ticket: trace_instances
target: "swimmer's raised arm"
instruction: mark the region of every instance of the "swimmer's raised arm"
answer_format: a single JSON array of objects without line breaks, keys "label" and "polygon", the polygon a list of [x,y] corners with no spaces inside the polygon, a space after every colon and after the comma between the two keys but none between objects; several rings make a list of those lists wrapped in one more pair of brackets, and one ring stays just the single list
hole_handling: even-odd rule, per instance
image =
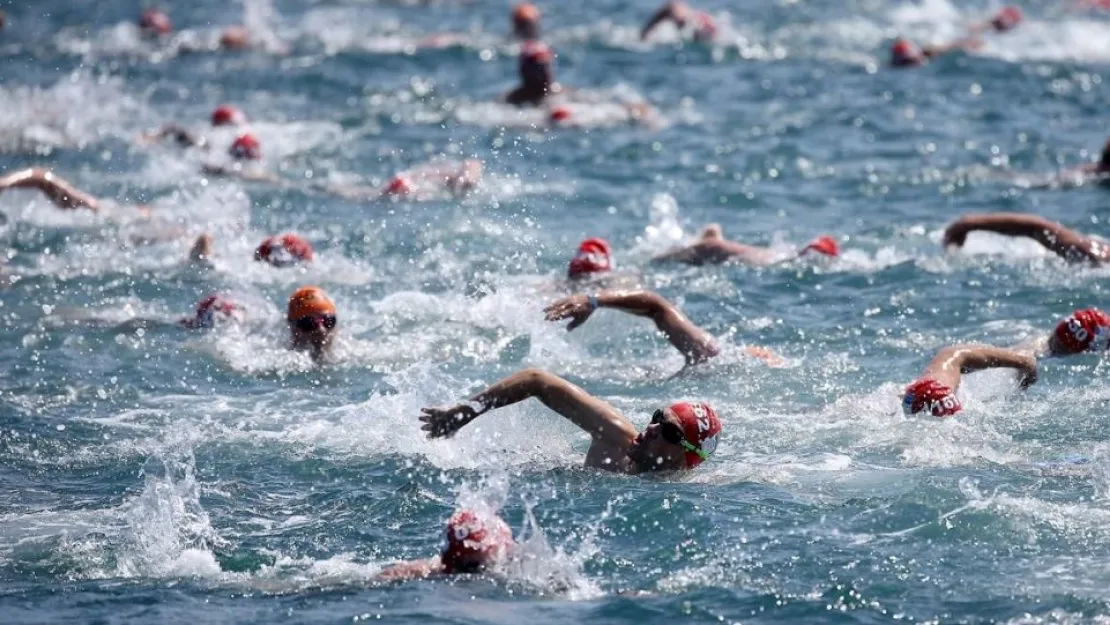
[{"label": "swimmer's raised arm", "polygon": [[1069,261],[1084,260],[1094,262],[1110,261],[1110,252],[1104,244],[1042,217],[1028,214],[999,212],[1001,213],[974,214],[964,215],[946,229],[943,240],[945,246],[962,246],[965,242],[968,233],[979,230],[988,231],[1009,236],[1020,236],[1032,239],[1046,248]]},{"label": "swimmer's raised arm", "polygon": [[559,300],[545,308],[545,318],[550,321],[570,319],[567,329],[571,330],[583,324],[598,307],[614,308],[633,315],[650,318],[673,346],[684,355],[688,363],[702,362],[717,355],[719,351],[715,341],[709,334],[689,320],[675,305],[656,293],[644,290],[631,291],[603,291],[595,295],[574,295]]},{"label": "swimmer's raised arm", "polygon": [[563,416],[588,433],[597,441],[624,448],[638,435],[631,423],[615,408],[606,402],[589,394],[577,386],[551,373],[536,369],[528,369],[511,375],[473,396],[470,401],[448,408],[423,408],[420,419],[424,424],[420,427],[431,438],[449,437],[479,416],[494,409],[510,405],[534,397],[552,410]]},{"label": "swimmer's raised arm", "polygon": [[36,168],[28,168],[0,177],[0,192],[12,188],[31,188],[40,190],[54,203],[61,208],[67,209],[84,208],[94,211],[100,210],[99,203],[96,198],[79,190],[66,180],[47,171]]},{"label": "swimmer's raised arm", "polygon": [[689,10],[681,1],[669,1],[660,8],[649,20],[642,29],[640,35],[640,40],[645,40],[656,27],[663,22],[668,20],[681,21],[684,13]]},{"label": "swimmer's raised arm", "polygon": [[1016,369],[1020,376],[1019,383],[1022,388],[1027,388],[1037,381],[1036,359],[1032,354],[983,344],[958,344],[942,348],[926,368],[921,377],[934,379],[953,388],[958,387],[961,375],[991,368],[1009,368]]}]

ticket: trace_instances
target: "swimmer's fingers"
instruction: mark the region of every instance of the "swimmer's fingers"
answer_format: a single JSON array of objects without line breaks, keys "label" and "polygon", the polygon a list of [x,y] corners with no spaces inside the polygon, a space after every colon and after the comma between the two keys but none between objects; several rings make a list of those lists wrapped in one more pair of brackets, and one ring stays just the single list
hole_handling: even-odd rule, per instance
[{"label": "swimmer's fingers", "polygon": [[465,405],[447,409],[425,408],[421,410],[423,414],[419,418],[422,423],[421,430],[427,432],[427,438],[440,438],[449,437],[477,416],[473,409]]}]

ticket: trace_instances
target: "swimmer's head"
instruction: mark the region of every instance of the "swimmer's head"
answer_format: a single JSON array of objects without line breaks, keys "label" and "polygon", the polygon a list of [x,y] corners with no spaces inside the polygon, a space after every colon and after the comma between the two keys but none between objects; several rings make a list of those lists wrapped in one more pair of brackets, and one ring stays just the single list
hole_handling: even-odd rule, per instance
[{"label": "swimmer's head", "polygon": [[242,313],[241,307],[232,301],[220,295],[214,294],[206,297],[198,302],[194,316],[182,320],[181,324],[188,328],[195,329],[206,329],[214,327],[218,322],[227,321],[237,321],[241,319]]},{"label": "swimmer's head", "polygon": [[412,180],[407,176],[403,174],[398,174],[391,179],[386,185],[382,192],[385,195],[401,196],[410,194],[414,188]]},{"label": "swimmer's head", "polygon": [[711,406],[703,402],[677,402],[664,409],[655,410],[649,425],[634,440],[628,452],[629,458],[643,471],[691,469],[699,465],[715,451],[719,434],[722,428],[720,420]]},{"label": "swimmer's head", "polygon": [[480,572],[506,556],[513,543],[512,531],[503,520],[494,514],[481,515],[471,510],[460,510],[451,516],[446,525],[446,542],[440,557],[444,572],[451,574]]},{"label": "swimmer's head", "polygon": [[704,227],[699,234],[698,238],[702,240],[718,240],[723,238],[723,230],[720,224],[713,223]]},{"label": "swimmer's head", "polygon": [[320,355],[330,346],[338,322],[336,306],[322,289],[314,286],[307,286],[299,289],[290,296],[287,309],[287,320],[294,347],[301,349],[312,349],[314,357]]},{"label": "swimmer's head", "polygon": [[234,158],[240,160],[261,160],[261,146],[259,140],[251,133],[244,133],[237,137],[229,148],[229,154]]},{"label": "swimmer's head", "polygon": [[813,251],[831,257],[837,257],[840,253],[840,249],[836,240],[829,236],[822,236],[813,240],[803,249],[803,253]]},{"label": "swimmer's head", "polygon": [[582,241],[568,267],[568,279],[578,279],[601,273],[611,272],[613,266],[610,247],[606,240],[599,238],[590,238]]},{"label": "swimmer's head", "polygon": [[1110,345],[1110,317],[1100,310],[1092,308],[1076,311],[1070,316],[1059,323],[1049,340],[1051,353],[1062,355],[1078,354],[1085,352],[1098,352],[1105,351]]},{"label": "swimmer's head", "polygon": [[954,415],[962,410],[962,406],[957,398],[953,389],[932,379],[922,379],[916,381],[905,388],[902,404],[902,408],[905,415],[913,415],[924,411],[936,417],[946,417]]},{"label": "swimmer's head", "polygon": [[214,109],[211,115],[211,123],[213,127],[226,126],[233,126],[245,124],[247,119],[244,113],[233,105],[221,105]]},{"label": "swimmer's head", "polygon": [[891,45],[891,65],[895,67],[908,67],[921,65],[925,60],[923,52],[914,44],[908,40],[900,38]]},{"label": "swimmer's head", "polygon": [[172,23],[169,17],[165,12],[152,8],[148,8],[142,13],[139,19],[139,26],[145,36],[161,36],[168,35],[172,30]]},{"label": "swimmer's head", "polygon": [[552,62],[554,58],[554,53],[547,45],[539,41],[529,41],[522,44],[519,60],[519,70],[522,83],[526,86],[546,88],[554,82]]},{"label": "swimmer's head", "polygon": [[563,123],[569,121],[572,117],[572,113],[569,107],[560,105],[552,108],[549,113],[549,120],[553,123]]},{"label": "swimmer's head", "polygon": [[533,4],[526,2],[522,2],[514,7],[512,14],[512,23],[513,33],[515,37],[526,40],[537,39],[539,36],[539,25],[541,14],[540,10]]},{"label": "swimmer's head", "polygon": [[250,34],[247,28],[240,25],[228,27],[222,32],[219,41],[220,47],[227,50],[237,50],[249,48],[250,43]]},{"label": "swimmer's head", "polygon": [[314,255],[311,244],[306,240],[298,235],[290,233],[280,235],[267,238],[255,249],[254,260],[266,262],[276,267],[285,267],[300,263],[312,261]]},{"label": "swimmer's head", "polygon": [[993,17],[990,23],[993,28],[998,32],[1005,32],[1017,27],[1023,19],[1022,11],[1017,6],[1005,6]]}]

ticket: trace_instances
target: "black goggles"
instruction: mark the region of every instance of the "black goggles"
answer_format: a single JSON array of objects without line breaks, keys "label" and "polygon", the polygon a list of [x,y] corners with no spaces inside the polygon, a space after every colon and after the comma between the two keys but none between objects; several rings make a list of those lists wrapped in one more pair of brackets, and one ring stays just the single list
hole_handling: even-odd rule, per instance
[{"label": "black goggles", "polygon": [[333,314],[331,315],[311,315],[299,318],[294,321],[294,326],[299,330],[306,332],[312,332],[317,328],[319,320],[328,331],[334,329],[337,323],[337,316]]},{"label": "black goggles", "polygon": [[660,434],[665,441],[672,444],[679,445],[686,450],[694,453],[704,460],[709,459],[709,454],[688,440],[679,425],[671,421],[665,419],[665,411],[662,409],[658,409],[652,414],[651,424],[658,424],[659,428]]}]

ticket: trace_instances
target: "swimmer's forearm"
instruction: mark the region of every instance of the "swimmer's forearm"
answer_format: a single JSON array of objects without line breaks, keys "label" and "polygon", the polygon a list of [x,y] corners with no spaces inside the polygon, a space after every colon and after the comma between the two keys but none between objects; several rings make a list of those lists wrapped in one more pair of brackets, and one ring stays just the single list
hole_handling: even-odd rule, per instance
[{"label": "swimmer's forearm", "polygon": [[1073,254],[1078,252],[1091,257],[1087,242],[1087,238],[1061,225],[1039,216],[1017,213],[992,213],[964,216],[952,224],[946,232],[946,241],[951,240],[955,234],[965,235],[976,230],[989,231],[1008,236],[1022,236],[1035,240],[1047,249],[1061,255]]},{"label": "swimmer's forearm", "polygon": [[642,291],[604,291],[596,295],[598,307],[614,308],[634,315],[653,318],[659,317],[669,308],[673,308],[672,304],[654,292],[640,290]]},{"label": "swimmer's forearm", "polygon": [[1036,361],[1033,355],[1008,349],[985,345],[961,345],[951,348],[958,356],[961,373],[969,373],[986,369],[997,368],[1012,368],[1027,374],[1036,372]]},{"label": "swimmer's forearm", "polygon": [[717,355],[718,349],[713,339],[703,330],[688,319],[675,305],[656,293],[649,291],[606,291],[597,295],[598,306],[616,308],[628,313],[653,319],[658,330],[664,334],[670,343],[684,355],[688,362],[700,362]]},{"label": "swimmer's forearm", "polygon": [[474,408],[477,415],[499,408],[514,404],[542,394],[543,387],[556,381],[562,382],[561,378],[544,371],[533,369],[528,369],[514,374],[497,382],[470,398],[469,405]]},{"label": "swimmer's forearm", "polygon": [[509,376],[473,397],[471,402],[479,404],[475,408],[481,413],[535,397],[545,405],[597,439],[609,440],[617,443],[626,442],[636,435],[635,427],[614,408],[606,402],[591,395],[579,387],[551,373],[537,369],[528,369]]}]

